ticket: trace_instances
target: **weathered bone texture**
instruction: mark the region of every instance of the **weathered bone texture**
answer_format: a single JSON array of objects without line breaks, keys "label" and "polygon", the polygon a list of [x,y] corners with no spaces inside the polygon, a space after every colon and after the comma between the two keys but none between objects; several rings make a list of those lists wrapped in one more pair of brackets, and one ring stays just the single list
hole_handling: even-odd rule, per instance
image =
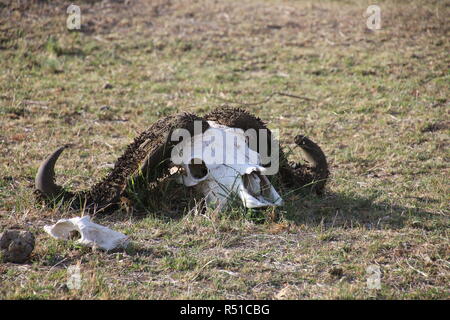
[{"label": "weathered bone texture", "polygon": [[[177,114],[160,119],[143,132],[128,146],[123,154],[116,162],[114,168],[105,178],[88,190],[76,192],[70,192],[54,183],[54,165],[62,149],[58,149],[43,162],[36,177],[36,192],[38,199],[50,205],[61,202],[69,203],[72,208],[77,209],[83,208],[87,212],[111,212],[117,208],[128,182],[136,176],[143,174],[149,182],[157,182],[159,178],[169,175],[171,150],[180,141],[170,141],[171,134],[176,129],[180,128],[187,129],[193,136],[194,132],[194,120],[202,120],[202,133],[210,127],[207,121],[212,121],[225,126],[243,129],[267,129],[266,125],[262,120],[239,108],[222,107],[202,117],[187,113]],[[324,154],[319,146],[309,139],[303,136],[297,136],[294,141],[305,153],[308,163],[289,163],[280,149],[280,166],[279,173],[281,182],[292,189],[310,188],[318,194],[322,193],[329,174],[327,162]],[[269,130],[268,140],[270,146],[271,135]]]},{"label": "weathered bone texture", "polygon": [[128,237],[121,233],[95,223],[91,222],[89,216],[85,216],[81,217],[77,217],[69,219],[60,219],[56,224],[49,226],[44,226],[44,230],[50,235],[56,239],[69,240],[72,236],[74,232],[78,233],[81,237],[76,241],[79,243],[87,246],[96,247],[107,251],[119,248],[125,248],[128,244]]},{"label": "weathered bone texture", "polygon": [[179,182],[189,187],[194,186],[204,197],[208,206],[223,209],[233,194],[237,195],[246,208],[256,208],[282,205],[282,199],[265,175],[267,169],[262,166],[260,154],[249,147],[244,130],[221,125],[209,120],[210,128],[201,135],[195,136],[176,145],[173,151],[172,161],[179,164],[183,169],[183,174],[179,176]]}]

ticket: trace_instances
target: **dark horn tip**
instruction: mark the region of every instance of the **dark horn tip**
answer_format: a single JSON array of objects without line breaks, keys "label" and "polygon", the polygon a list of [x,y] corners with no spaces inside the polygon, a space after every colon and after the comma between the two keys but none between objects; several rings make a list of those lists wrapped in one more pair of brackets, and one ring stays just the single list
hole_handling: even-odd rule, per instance
[{"label": "dark horn tip", "polygon": [[301,147],[307,147],[313,144],[313,142],[307,137],[303,135],[296,135],[294,139],[295,144],[296,144]]},{"label": "dark horn tip", "polygon": [[44,160],[41,164],[36,175],[35,180],[35,188],[45,195],[51,196],[52,195],[59,192],[61,188],[55,184],[54,179],[54,167],[57,160],[60,155],[63,151],[71,146],[71,144],[67,144],[62,146],[57,149]]}]

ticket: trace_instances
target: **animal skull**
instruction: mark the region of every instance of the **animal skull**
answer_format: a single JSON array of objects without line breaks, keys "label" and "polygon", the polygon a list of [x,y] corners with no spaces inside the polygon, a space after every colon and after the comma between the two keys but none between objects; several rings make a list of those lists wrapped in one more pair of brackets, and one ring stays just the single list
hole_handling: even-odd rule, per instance
[{"label": "animal skull", "polygon": [[247,137],[242,129],[220,125],[212,121],[208,121],[211,127],[201,135],[196,135],[190,139],[184,140],[175,146],[172,152],[172,162],[182,168],[183,174],[179,175],[178,181],[188,187],[193,186],[204,195],[208,205],[222,208],[228,201],[233,194],[237,194],[246,208],[255,208],[271,206],[280,206],[283,201],[272,185],[265,174],[267,169],[261,165],[261,158],[259,154],[250,148],[247,142]]},{"label": "animal skull", "polygon": [[[326,157],[319,145],[303,135],[295,135],[294,142],[304,153],[306,162],[290,163],[274,137],[278,134],[268,129],[263,121],[242,109],[223,107],[202,116],[186,112],[167,116],[157,121],[140,133],[117,160],[112,169],[105,177],[86,190],[70,191],[56,183],[54,167],[57,160],[61,154],[69,145],[58,148],[41,163],[35,178],[35,183],[37,200],[51,206],[67,203],[71,209],[97,213],[111,212],[120,207],[123,197],[127,195],[127,186],[138,176],[145,177],[149,183],[158,183],[169,171],[171,161],[185,172],[179,180],[187,186],[193,186],[203,193],[208,203],[222,206],[229,200],[232,193],[237,194],[247,208],[281,205],[282,201],[266,176],[278,174],[280,183],[289,188],[302,188],[307,186],[318,194],[322,194],[329,175]],[[184,132],[181,136],[175,132]]]}]

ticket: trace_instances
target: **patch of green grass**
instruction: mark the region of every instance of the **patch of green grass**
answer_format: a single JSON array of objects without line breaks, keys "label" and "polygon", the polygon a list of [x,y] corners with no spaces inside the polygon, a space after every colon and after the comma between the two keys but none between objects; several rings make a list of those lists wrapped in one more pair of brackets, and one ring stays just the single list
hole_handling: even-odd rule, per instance
[{"label": "patch of green grass", "polygon": [[[450,44],[445,19],[450,14],[448,6],[439,1],[381,2],[383,29],[373,32],[366,29],[363,14],[370,3],[366,1],[286,1],[215,2],[206,0],[179,3],[160,1],[111,2],[111,11],[106,15],[100,2],[82,2],[82,32],[65,31],[64,1],[19,3],[15,10],[1,6],[0,37],[0,231],[14,225],[32,229],[36,236],[36,248],[28,264],[0,264],[0,297],[11,299],[219,299],[448,299],[448,229],[449,225],[448,194],[449,130],[447,116],[450,75],[448,71]],[[59,146],[70,142],[75,146],[62,155],[56,167],[57,182],[71,189],[84,189],[98,181],[136,135],[159,118],[182,110],[203,114],[225,103],[222,99],[253,104],[241,106],[265,120],[272,129],[280,129],[280,139],[291,160],[302,160],[301,152],[292,144],[295,134],[306,134],[322,147],[330,162],[331,176],[324,197],[313,196],[306,188],[292,192],[282,189],[275,177],[270,178],[286,204],[276,209],[246,210],[236,198],[224,212],[203,208],[197,195],[168,178],[155,187],[139,178],[129,185],[122,209],[109,216],[95,216],[97,222],[129,235],[133,244],[126,250],[107,253],[80,246],[74,241],[63,242],[52,239],[42,230],[43,225],[80,214],[63,208],[49,210],[35,203],[32,185],[40,161]],[[80,263],[83,282],[80,290],[67,289],[67,268]],[[368,289],[366,268],[371,265],[379,266],[382,274],[380,291]],[[314,99],[304,100],[280,96],[265,99],[274,92],[285,92]]]}]

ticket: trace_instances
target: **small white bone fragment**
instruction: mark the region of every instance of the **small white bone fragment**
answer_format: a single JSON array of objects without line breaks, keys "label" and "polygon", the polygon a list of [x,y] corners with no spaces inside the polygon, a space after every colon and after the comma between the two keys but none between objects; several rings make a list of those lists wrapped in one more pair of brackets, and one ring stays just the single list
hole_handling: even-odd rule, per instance
[{"label": "small white bone fragment", "polygon": [[121,233],[95,223],[90,221],[90,216],[84,216],[82,217],[77,217],[69,219],[61,219],[57,221],[57,223],[51,226],[44,226],[44,229],[48,234],[57,239],[67,240],[70,239],[71,232],[75,231],[80,233],[81,238],[77,242],[84,245],[101,248],[107,251],[117,248],[125,248],[128,244],[128,237]]}]

